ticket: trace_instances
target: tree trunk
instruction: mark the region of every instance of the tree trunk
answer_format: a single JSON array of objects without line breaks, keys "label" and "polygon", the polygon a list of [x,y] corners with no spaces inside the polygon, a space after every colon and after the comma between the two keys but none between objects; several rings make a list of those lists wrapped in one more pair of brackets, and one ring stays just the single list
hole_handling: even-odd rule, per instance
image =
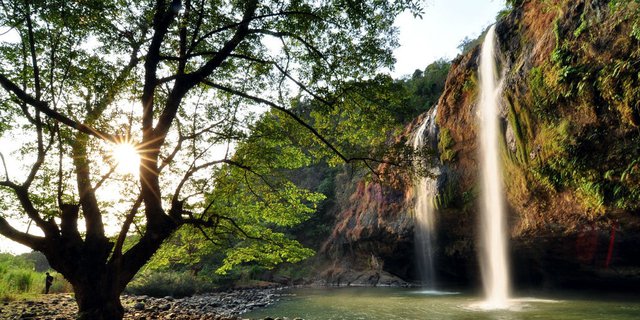
[{"label": "tree trunk", "polygon": [[87,283],[83,282],[73,286],[76,300],[79,310],[77,319],[88,320],[118,320],[123,318],[124,314],[124,309],[120,301],[120,291],[111,283],[101,283],[102,285],[95,283]]},{"label": "tree trunk", "polygon": [[121,320],[124,316],[124,309],[120,301],[120,295],[124,290],[127,284],[158,249],[165,239],[169,237],[178,226],[167,216],[163,216],[162,224],[155,225],[157,230],[152,230],[148,227],[147,232],[141,239],[124,254],[116,254],[109,260],[109,255],[114,245],[106,239],[88,239],[84,241],[75,235],[69,236],[68,232],[49,242],[42,249],[52,268],[64,276],[72,284],[79,310],[78,319],[105,320]]}]

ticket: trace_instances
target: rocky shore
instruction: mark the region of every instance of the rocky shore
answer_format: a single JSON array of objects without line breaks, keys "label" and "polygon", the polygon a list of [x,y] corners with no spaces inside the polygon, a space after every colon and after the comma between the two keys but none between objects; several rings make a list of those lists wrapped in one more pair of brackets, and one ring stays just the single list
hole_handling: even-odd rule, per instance
[{"label": "rocky shore", "polygon": [[[201,294],[183,298],[175,298],[171,297],[157,298],[142,296],[132,296],[124,295],[120,298],[125,309],[125,319],[137,319],[141,320],[150,319],[178,319],[187,320],[204,319],[227,320],[238,320],[245,319],[240,315],[253,309],[267,306],[277,301],[286,294],[283,289],[277,288],[268,289],[248,289],[214,293]],[[74,319],[78,310],[72,294],[51,294],[41,296],[33,300],[0,302],[0,319],[22,319],[61,320]]]}]

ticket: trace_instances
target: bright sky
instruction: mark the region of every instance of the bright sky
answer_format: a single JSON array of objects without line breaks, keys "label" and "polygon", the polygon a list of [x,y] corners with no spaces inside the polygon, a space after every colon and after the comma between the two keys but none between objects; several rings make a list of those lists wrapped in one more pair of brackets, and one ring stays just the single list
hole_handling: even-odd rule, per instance
[{"label": "bright sky", "polygon": [[431,63],[441,58],[449,60],[454,59],[459,52],[457,48],[465,37],[473,39],[480,35],[485,28],[494,23],[498,12],[505,7],[505,0],[428,0],[422,20],[415,18],[409,13],[405,13],[398,18],[396,24],[400,30],[400,47],[394,52],[397,62],[392,75],[396,78],[407,75],[411,75],[416,69],[422,70]]},{"label": "bright sky", "polygon": [[[422,19],[415,18],[409,13],[404,14],[399,17],[396,24],[400,30],[400,46],[395,52],[397,63],[392,75],[396,78],[412,74],[416,69],[422,70],[431,63],[441,58],[452,59],[460,52],[457,48],[465,37],[476,38],[483,30],[494,22],[498,12],[505,7],[505,0],[427,0],[427,5]],[[31,250],[21,245],[8,240],[0,236],[0,252],[24,253]],[[28,225],[17,225],[16,228],[25,231]],[[0,150],[5,154],[9,154],[8,150]],[[31,232],[38,228],[32,226]]]}]

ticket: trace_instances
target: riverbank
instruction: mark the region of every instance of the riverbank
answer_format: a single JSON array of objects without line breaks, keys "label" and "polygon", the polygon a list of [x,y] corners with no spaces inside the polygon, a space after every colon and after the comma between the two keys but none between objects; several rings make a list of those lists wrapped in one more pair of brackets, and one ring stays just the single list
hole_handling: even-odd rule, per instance
[{"label": "riverbank", "polygon": [[[234,320],[244,319],[241,314],[257,308],[265,307],[277,301],[286,294],[282,288],[271,288],[267,289],[246,289],[223,292],[200,294],[189,297],[181,298],[166,297],[162,298],[156,298],[145,296],[138,296],[122,295],[121,300],[125,310],[125,319],[173,319],[190,320],[201,319]],[[50,294],[38,296],[36,299],[5,302],[0,302],[0,319],[4,320],[15,319],[61,320],[74,319],[78,310],[72,294]]]}]

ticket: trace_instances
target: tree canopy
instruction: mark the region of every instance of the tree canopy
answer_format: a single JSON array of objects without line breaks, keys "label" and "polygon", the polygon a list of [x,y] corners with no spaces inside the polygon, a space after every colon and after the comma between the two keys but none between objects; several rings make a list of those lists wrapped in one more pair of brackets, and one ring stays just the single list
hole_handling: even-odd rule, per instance
[{"label": "tree canopy", "polygon": [[[370,165],[376,159],[344,147],[344,138],[358,126],[331,130],[320,121],[308,122],[293,109],[299,101],[314,100],[329,118],[340,108],[356,108],[358,104],[344,104],[360,83],[372,80],[376,72],[393,64],[392,50],[397,44],[393,18],[405,9],[420,14],[421,2],[412,0],[242,1],[207,0],[163,1],[58,1],[0,0],[0,30],[4,35],[0,44],[0,137],[20,142],[19,152],[3,156],[4,173],[0,179],[0,234],[44,253],[54,269],[63,274],[74,287],[81,317],[120,318],[123,311],[117,297],[138,270],[148,261],[162,243],[182,225],[190,225],[212,238],[232,231],[252,240],[259,232],[275,248],[290,247],[289,256],[258,249],[251,243],[228,258],[238,262],[260,253],[274,261],[300,258],[309,254],[269,227],[294,224],[310,214],[319,196],[293,187],[270,171],[275,165],[288,167],[305,164],[293,149],[279,148],[277,140],[265,142],[266,151],[245,152],[243,156],[234,156],[234,148],[246,140],[260,114],[270,109],[269,115],[296,126],[290,134],[304,133],[308,140],[322,146],[343,162],[361,161]],[[141,157],[137,173],[121,172],[111,150],[121,144],[133,145]],[[11,226],[9,217],[29,220],[42,231],[42,235],[28,234]],[[6,170],[8,161],[23,164],[22,170]],[[248,192],[235,192],[238,184],[252,185]],[[136,241],[124,241],[134,232]],[[267,125],[285,126],[278,120]]]}]

